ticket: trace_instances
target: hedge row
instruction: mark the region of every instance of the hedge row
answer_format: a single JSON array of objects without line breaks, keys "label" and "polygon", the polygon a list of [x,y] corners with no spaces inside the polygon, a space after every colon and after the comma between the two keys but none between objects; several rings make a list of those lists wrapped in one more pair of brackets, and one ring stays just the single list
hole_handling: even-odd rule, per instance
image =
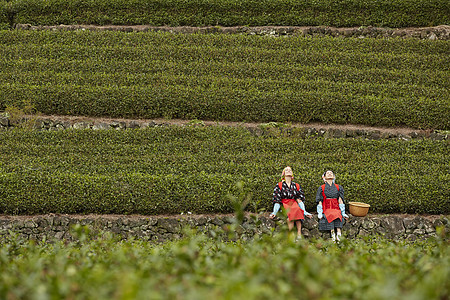
[{"label": "hedge row", "polygon": [[[355,299],[409,299],[424,300],[449,298],[448,280],[450,276],[450,248],[443,229],[439,238],[414,241],[396,241],[386,238],[346,239],[337,245],[329,241],[311,239],[295,244],[282,233],[273,235],[263,234],[250,241],[222,241],[223,231],[208,229],[209,235],[198,232],[190,232],[172,242],[158,243],[141,239],[122,241],[108,233],[90,232],[88,227],[76,226],[70,232],[78,241],[25,242],[19,237],[2,238],[0,245],[0,267],[2,271],[0,286],[0,299],[215,299],[219,300],[234,299]],[[236,237],[232,230],[237,227],[231,226],[228,232],[229,239]],[[139,234],[139,232],[130,232],[130,236]]]},{"label": "hedge row", "polygon": [[30,102],[40,112],[48,114],[141,118],[173,118],[267,122],[271,121],[345,123],[385,126],[408,126],[418,128],[431,128],[448,130],[450,126],[450,105],[448,97],[450,82],[448,52],[449,41],[350,39],[343,40],[327,38],[312,40],[300,37],[282,38],[217,35],[181,35],[166,33],[80,32],[16,32],[2,31],[0,35],[0,110],[10,106],[20,106]]},{"label": "hedge row", "polygon": [[306,208],[315,212],[315,194],[321,182],[321,175],[325,169],[333,169],[337,175],[337,182],[345,188],[345,201],[362,201],[372,205],[371,212],[388,213],[413,213],[448,214],[450,210],[448,182],[450,178],[449,145],[448,141],[416,140],[412,141],[390,140],[371,141],[340,139],[301,139],[293,133],[290,137],[254,136],[245,129],[226,127],[169,127],[123,131],[68,130],[57,132],[17,131],[0,132],[0,159],[0,213],[9,214],[72,213],[147,214],[211,213],[228,213],[233,211],[233,205],[228,201],[227,194],[238,195],[237,182],[243,182],[245,191],[253,194],[247,210],[254,211],[272,208],[272,191],[278,181],[282,169],[287,165],[293,166],[296,181],[302,185],[306,194]]},{"label": "hedge row", "polygon": [[343,0],[339,1],[327,0],[264,0],[259,1],[243,0],[140,0],[133,1],[115,0],[49,0],[45,1],[33,0],[0,0],[0,23],[3,27],[7,27],[14,23],[30,23],[36,25],[78,24],[94,24],[103,25],[107,24],[130,25],[141,24],[179,26],[226,26],[247,25],[251,26],[280,25],[300,26],[307,25],[319,25],[343,27],[356,26],[409,27],[431,26],[450,23],[450,12],[447,0],[380,0],[376,1],[356,0]]}]

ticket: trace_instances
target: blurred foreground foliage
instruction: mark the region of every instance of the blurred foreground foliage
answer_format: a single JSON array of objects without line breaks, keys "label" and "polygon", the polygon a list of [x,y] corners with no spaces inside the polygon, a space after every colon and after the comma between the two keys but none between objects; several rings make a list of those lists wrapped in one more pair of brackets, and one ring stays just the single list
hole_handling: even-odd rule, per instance
[{"label": "blurred foreground foliage", "polygon": [[221,231],[211,235],[186,231],[183,239],[164,243],[151,243],[139,240],[120,240],[109,233],[103,233],[101,237],[91,235],[88,228],[79,226],[73,229],[78,238],[77,242],[44,242],[22,241],[17,237],[10,236],[0,241],[0,299],[205,299],[209,297],[216,299],[423,299],[445,299],[449,298],[450,258],[448,239],[441,230],[437,237],[426,241],[393,241],[377,237],[342,241],[339,245],[325,240],[303,240],[297,244],[286,238],[286,232],[260,236],[250,241],[245,241],[219,238]]}]

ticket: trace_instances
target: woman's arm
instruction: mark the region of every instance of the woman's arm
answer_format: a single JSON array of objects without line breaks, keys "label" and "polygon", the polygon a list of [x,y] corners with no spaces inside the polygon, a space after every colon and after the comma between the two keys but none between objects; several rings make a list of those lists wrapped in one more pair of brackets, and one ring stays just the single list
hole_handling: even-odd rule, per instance
[{"label": "woman's arm", "polygon": [[323,217],[323,213],[322,202],[323,200],[322,189],[320,186],[316,194],[317,211],[319,220]]},{"label": "woman's arm", "polygon": [[305,195],[303,190],[301,186],[299,184],[299,190],[296,191],[295,196],[297,202],[299,203],[303,201],[305,201]]},{"label": "woman's arm", "polygon": [[273,202],[274,204],[273,211],[270,215],[269,217],[272,218],[274,218],[278,212],[281,206],[281,190],[277,184],[274,189],[273,194]]},{"label": "woman's arm", "polygon": [[343,187],[339,185],[339,191],[338,200],[339,204],[344,204],[344,191]]},{"label": "woman's arm", "polygon": [[316,195],[316,203],[322,205],[323,198],[322,191],[321,187],[319,187],[317,192]]}]

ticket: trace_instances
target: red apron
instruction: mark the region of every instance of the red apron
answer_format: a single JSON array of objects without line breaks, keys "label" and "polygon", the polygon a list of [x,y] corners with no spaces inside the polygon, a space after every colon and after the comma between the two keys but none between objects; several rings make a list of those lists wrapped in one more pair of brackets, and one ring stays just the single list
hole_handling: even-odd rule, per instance
[{"label": "red apron", "polygon": [[293,199],[282,199],[282,202],[285,209],[287,213],[289,221],[304,219],[304,211],[299,207],[298,202]]},{"label": "red apron", "polygon": [[[338,199],[336,198],[326,198],[324,191],[324,185],[322,186],[323,206],[323,211],[328,223],[330,223],[336,219],[340,219],[342,222],[342,216],[341,211],[339,207]],[[336,186],[339,191],[339,188],[336,184]]]},{"label": "red apron", "polygon": [[323,211],[328,223],[330,223],[334,220],[339,218],[342,222],[342,216],[341,211],[339,208],[338,199],[334,198],[334,199],[325,198],[323,202]]}]

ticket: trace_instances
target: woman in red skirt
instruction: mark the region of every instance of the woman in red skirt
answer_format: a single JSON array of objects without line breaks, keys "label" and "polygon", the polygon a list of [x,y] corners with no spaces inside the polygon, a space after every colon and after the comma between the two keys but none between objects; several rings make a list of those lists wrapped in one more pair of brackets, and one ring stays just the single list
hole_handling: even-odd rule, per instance
[{"label": "woman in red skirt", "polygon": [[301,238],[301,234],[302,222],[305,216],[311,218],[312,216],[310,213],[306,212],[304,204],[305,197],[302,189],[299,184],[292,181],[294,176],[291,167],[287,166],[282,173],[282,181],[277,184],[274,189],[273,196],[274,209],[270,215],[270,219],[274,219],[282,204],[288,214],[288,220],[287,220],[289,231],[293,230],[294,222],[297,226],[297,240]]},{"label": "woman in red skirt", "polygon": [[341,232],[344,222],[348,217],[345,213],[344,195],[344,191],[342,186],[335,184],[335,177],[333,171],[326,171],[322,176],[324,183],[318,190],[316,195],[317,209],[319,221],[319,230],[324,231],[330,231],[333,241],[340,240],[342,232]]}]

